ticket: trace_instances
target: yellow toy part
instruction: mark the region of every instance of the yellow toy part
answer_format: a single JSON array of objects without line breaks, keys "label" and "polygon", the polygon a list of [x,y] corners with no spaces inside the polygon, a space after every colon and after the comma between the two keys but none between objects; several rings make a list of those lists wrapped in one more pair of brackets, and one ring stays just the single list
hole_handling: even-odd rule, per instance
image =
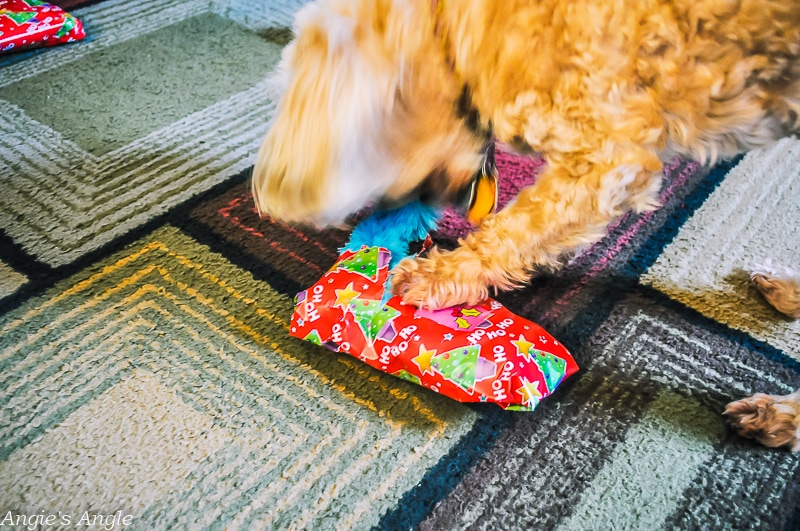
[{"label": "yellow toy part", "polygon": [[498,198],[498,191],[497,176],[495,172],[481,172],[473,182],[471,188],[469,206],[467,210],[466,217],[469,222],[474,225],[478,225],[483,218],[494,212],[497,206]]}]

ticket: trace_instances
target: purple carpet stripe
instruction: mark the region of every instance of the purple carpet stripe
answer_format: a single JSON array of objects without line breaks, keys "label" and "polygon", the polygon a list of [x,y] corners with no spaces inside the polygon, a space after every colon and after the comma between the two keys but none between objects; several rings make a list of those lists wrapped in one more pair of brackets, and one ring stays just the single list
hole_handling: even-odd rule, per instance
[{"label": "purple carpet stripe", "polygon": [[[305,232],[288,224],[281,222],[271,221],[283,230],[295,235],[303,241],[308,243],[335,260],[339,255],[337,247],[326,246],[317,240],[317,231]],[[231,201],[227,207],[220,209],[219,213],[224,217],[230,217],[238,219],[233,212],[238,208],[242,208],[249,209],[251,214],[258,214],[251,192],[246,192],[237,198]]]},{"label": "purple carpet stripe", "polygon": [[226,242],[269,266],[277,272],[301,286],[309,285],[316,281],[322,273],[330,267],[338,256],[338,250],[345,242],[348,235],[344,230],[332,229],[321,231],[308,227],[295,227],[267,218],[261,218],[256,211],[249,189],[249,183],[242,183],[192,210],[189,216],[193,223],[197,223]]},{"label": "purple carpet stripe", "polygon": [[[632,219],[636,220],[622,235],[618,236],[613,244],[607,238],[596,243],[574,260],[572,265],[575,266],[590,263],[595,264],[588,270],[593,274],[605,268],[613,257],[617,256],[622,248],[630,242],[639,229],[653,218],[655,211],[650,211],[637,216],[631,213],[614,223],[608,230],[609,234]],[[681,159],[676,159],[665,166],[663,171],[666,183],[659,195],[659,202],[663,205],[675,195],[676,191],[686,184],[689,175],[697,171],[701,166],[695,162],[684,163]],[[676,178],[671,175],[685,164]]]},{"label": "purple carpet stripe", "polygon": [[[502,147],[498,147],[496,153],[496,163],[498,171],[498,209],[502,208],[517,195],[520,190],[533,183],[545,164],[545,160],[537,156],[519,155],[505,151]],[[474,229],[464,217],[463,214],[452,208],[447,208],[438,225],[438,229],[433,235],[435,239],[442,239],[454,240],[464,237]]]},{"label": "purple carpet stripe", "polygon": [[[570,267],[576,268],[588,263],[594,264],[582,274],[587,280],[596,277],[610,266],[612,261],[618,256],[623,249],[629,245],[642,228],[649,224],[656,215],[656,211],[650,211],[637,216],[629,213],[629,217],[635,220],[625,231],[614,240],[605,239],[595,244],[575,261]],[[701,169],[700,163],[692,162],[685,165],[677,176],[671,179],[661,192],[658,199],[662,205],[674,197],[677,191],[683,188],[690,176]],[[543,319],[550,321],[558,316],[559,312],[571,302],[578,292],[582,290],[582,286],[577,286],[555,301],[546,302],[550,309],[545,313]],[[669,164],[664,171],[665,175],[669,175],[677,168],[681,166],[681,161],[677,160]],[[536,297],[526,306],[524,311],[530,311],[533,306],[541,305],[545,302],[540,297]],[[628,221],[624,219],[610,229],[610,231]]]}]

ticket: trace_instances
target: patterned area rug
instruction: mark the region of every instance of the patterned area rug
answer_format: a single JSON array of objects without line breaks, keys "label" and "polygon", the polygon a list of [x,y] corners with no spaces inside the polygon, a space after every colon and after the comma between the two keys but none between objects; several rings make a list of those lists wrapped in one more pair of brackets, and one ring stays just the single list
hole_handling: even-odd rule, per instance
[{"label": "patterned area rug", "polygon": [[[667,166],[659,211],[625,217],[559,273],[537,276],[526,288],[498,297],[513,311],[546,327],[571,349],[582,370],[532,413],[507,412],[490,405],[464,405],[288,335],[293,295],[319,278],[333,262],[348,233],[301,229],[257,217],[249,191],[249,173],[272,106],[262,86],[285,43],[299,1],[191,0],[109,0],[68,5],[86,24],[86,42],[0,57],[0,433],[0,524],[11,529],[80,528],[112,520],[132,529],[800,529],[800,456],[761,447],[728,431],[720,414],[727,402],[755,392],[786,393],[800,387],[800,325],[776,315],[747,285],[746,268],[765,258],[797,267],[800,142],[791,139],[711,169],[680,159]],[[543,161],[500,152],[501,200],[507,201],[542,170]],[[448,212],[434,237],[442,247],[452,247],[469,228],[457,214]]]}]

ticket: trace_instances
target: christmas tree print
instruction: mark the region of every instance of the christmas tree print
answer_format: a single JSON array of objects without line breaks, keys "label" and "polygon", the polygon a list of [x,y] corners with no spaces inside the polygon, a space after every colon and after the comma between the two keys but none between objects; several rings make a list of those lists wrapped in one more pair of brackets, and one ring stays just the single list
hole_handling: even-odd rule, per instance
[{"label": "christmas tree print", "polygon": [[366,337],[373,341],[381,336],[384,339],[390,340],[393,336],[387,328],[392,326],[391,322],[400,312],[388,306],[384,306],[381,301],[375,300],[353,300],[350,307]]},{"label": "christmas tree print", "polygon": [[303,338],[305,341],[309,341],[317,345],[322,345],[322,339],[318,331],[315,329],[310,332],[307,336]]},{"label": "christmas tree print", "polygon": [[376,313],[379,311],[382,302],[378,300],[363,300],[355,299],[350,303],[350,308],[361,328],[364,332],[365,337],[369,337],[368,332],[371,327],[371,322]]},{"label": "christmas tree print", "polygon": [[565,360],[554,355],[546,352],[534,349],[536,363],[544,376],[548,391],[551,392],[556,388],[563,378],[566,372],[567,364]]},{"label": "christmas tree print", "polygon": [[27,23],[36,17],[36,12],[19,12],[7,11],[2,14],[14,21],[17,25],[21,25]]},{"label": "christmas tree print", "polygon": [[374,340],[381,334],[385,327],[391,326],[391,321],[400,314],[400,312],[388,306],[383,306],[373,317],[370,323],[369,333],[369,337]]},{"label": "christmas tree print", "polygon": [[62,26],[56,34],[56,37],[59,38],[63,37],[68,34],[71,30],[75,28],[75,18],[69,15],[64,16],[64,22]]},{"label": "christmas tree print", "polygon": [[480,352],[480,345],[470,345],[462,347],[440,354],[435,355],[431,357],[431,367],[441,374],[445,378],[457,384],[466,390],[473,389],[476,379],[476,369]]},{"label": "christmas tree print", "polygon": [[409,372],[404,369],[400,369],[400,370],[390,374],[407,381],[409,381],[418,385],[422,385],[421,379],[413,374]]},{"label": "christmas tree print", "polygon": [[363,247],[359,252],[339,263],[338,267],[364,276],[374,281],[377,281],[377,273],[379,269],[379,247]]},{"label": "christmas tree print", "polygon": [[85,35],[82,23],[76,18],[70,15],[57,6],[36,0],[0,0],[0,45],[0,50],[20,49],[38,46],[46,46],[83,39]]}]

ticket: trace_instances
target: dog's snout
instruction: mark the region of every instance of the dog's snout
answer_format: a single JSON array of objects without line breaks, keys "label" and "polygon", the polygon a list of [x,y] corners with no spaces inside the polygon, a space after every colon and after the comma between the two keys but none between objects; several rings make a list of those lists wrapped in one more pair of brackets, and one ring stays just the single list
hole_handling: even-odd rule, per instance
[{"label": "dog's snout", "polygon": [[425,179],[415,192],[418,199],[425,203],[435,205],[464,207],[468,204],[469,200],[472,178],[456,178],[450,174],[445,170],[440,169],[433,172]]}]

